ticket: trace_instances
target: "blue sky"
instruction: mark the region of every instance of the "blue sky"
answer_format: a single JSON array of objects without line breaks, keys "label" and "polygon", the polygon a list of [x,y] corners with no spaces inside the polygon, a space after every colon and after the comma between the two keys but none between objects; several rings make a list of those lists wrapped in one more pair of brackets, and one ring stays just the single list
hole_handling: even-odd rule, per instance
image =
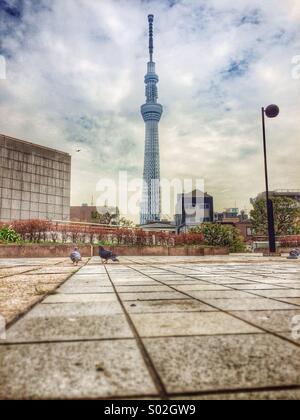
[{"label": "blue sky", "polygon": [[7,80],[0,80],[0,129],[2,133],[63,150],[73,154],[72,199],[73,205],[91,201],[99,178],[117,175],[117,171],[127,169],[133,177],[142,175],[144,140],[144,125],[138,109],[144,100],[144,77],[147,59],[147,13],[155,13],[155,59],[160,80],[159,95],[165,111],[160,125],[162,177],[197,177],[205,179],[206,190],[214,196],[217,210],[230,207],[250,208],[249,199],[264,189],[261,136],[260,107],[277,102],[281,109],[280,118],[268,122],[270,157],[271,188],[300,188],[299,120],[300,96],[300,80],[292,79],[292,58],[300,53],[300,6],[298,0],[235,0],[173,0],[158,1],[126,0],[0,0],[0,52],[7,60]]}]

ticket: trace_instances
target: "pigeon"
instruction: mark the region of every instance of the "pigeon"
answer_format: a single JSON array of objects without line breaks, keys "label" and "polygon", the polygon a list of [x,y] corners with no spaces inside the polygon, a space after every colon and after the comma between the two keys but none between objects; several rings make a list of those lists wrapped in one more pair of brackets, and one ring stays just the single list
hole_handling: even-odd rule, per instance
[{"label": "pigeon", "polygon": [[300,255],[300,251],[297,249],[295,249],[291,251],[289,256],[288,259],[298,259]]},{"label": "pigeon", "polygon": [[106,263],[110,260],[112,260],[114,262],[119,262],[117,256],[110,251],[105,250],[103,247],[100,247],[99,249],[99,253],[100,257],[102,260],[102,262]]},{"label": "pigeon", "polygon": [[81,255],[78,248],[76,246],[72,252],[70,256],[70,258],[73,263],[73,264],[78,265],[78,264],[82,259]]}]

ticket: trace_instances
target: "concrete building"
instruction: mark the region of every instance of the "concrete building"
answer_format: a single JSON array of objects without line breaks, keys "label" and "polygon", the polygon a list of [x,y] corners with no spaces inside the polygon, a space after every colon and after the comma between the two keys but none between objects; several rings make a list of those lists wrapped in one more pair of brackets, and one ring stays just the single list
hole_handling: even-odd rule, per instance
[{"label": "concrete building", "polygon": [[71,172],[71,157],[69,154],[24,141],[2,135],[0,135],[0,221],[7,222],[15,220],[27,220],[31,219],[52,220],[69,220],[70,216],[70,194]]},{"label": "concrete building", "polygon": [[137,227],[140,227],[143,231],[156,233],[159,232],[169,233],[173,233],[177,234],[178,230],[177,226],[173,223],[166,221],[167,222],[161,221],[159,222],[153,222]]},{"label": "concrete building", "polygon": [[250,220],[246,221],[247,220],[239,222],[233,225],[239,230],[245,241],[249,241],[253,240],[254,235],[252,227],[252,224]]},{"label": "concrete building", "polygon": [[[119,224],[119,209],[115,207],[104,206],[102,207],[90,206],[86,204],[81,205],[83,206],[71,206],[71,214],[70,218],[72,222],[92,223],[99,224],[107,224],[103,223],[106,215],[114,216],[111,223],[115,224]],[[106,220],[109,221],[110,217]]]},{"label": "concrete building", "polygon": [[237,223],[244,222],[248,221],[249,217],[243,210],[240,213],[238,208],[226,208],[224,212],[220,213],[215,213],[214,218],[215,222],[220,223]]},{"label": "concrete building", "polygon": [[214,218],[216,223],[223,225],[232,226],[238,229],[246,242],[251,241],[253,238],[252,225],[249,217],[243,209],[240,213],[239,208],[228,208],[223,212],[219,213],[215,213]]},{"label": "concrete building", "polygon": [[214,221],[214,204],[213,197],[206,193],[204,193],[198,190],[195,190],[190,193],[183,194],[179,194],[176,209],[176,214],[175,218],[177,226],[187,227],[187,228],[199,225],[199,224]]},{"label": "concrete building", "polygon": [[[295,200],[299,202],[300,205],[300,190],[294,189],[290,189],[282,190],[284,189],[279,189],[277,190],[271,191],[269,192],[270,198],[275,197],[279,197],[290,198]],[[256,198],[251,200],[251,203],[259,199],[265,199],[266,195],[266,192],[262,192],[264,193],[260,193]]]},{"label": "concrete building", "polygon": [[230,222],[237,223],[240,221],[239,216],[239,209],[235,208],[228,208],[223,212],[219,213],[215,213],[215,215],[214,217],[216,222],[225,222],[223,223]]},{"label": "concrete building", "polygon": [[153,57],[154,48],[153,45],[153,29],[154,15],[148,15],[149,27],[149,48],[150,60],[148,63],[148,70],[145,77],[146,91],[146,103],[141,107],[141,111],[145,124],[145,132],[146,130],[145,143],[144,172],[143,174],[144,184],[144,188],[141,206],[141,216],[140,221],[141,225],[153,222],[159,222],[161,218],[161,201],[160,178],[160,161],[159,138],[159,124],[163,111],[162,105],[158,104],[158,90],[157,85],[159,78],[156,73]]}]

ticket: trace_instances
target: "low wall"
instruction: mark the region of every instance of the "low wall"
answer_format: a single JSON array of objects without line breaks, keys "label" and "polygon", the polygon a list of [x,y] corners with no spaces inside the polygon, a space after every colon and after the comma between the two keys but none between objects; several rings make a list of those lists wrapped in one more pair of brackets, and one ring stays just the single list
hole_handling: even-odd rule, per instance
[{"label": "low wall", "polygon": [[[208,256],[229,255],[229,251],[227,248],[199,247],[194,246],[178,247],[166,247],[159,246],[155,247],[111,247],[110,249],[119,256]],[[65,258],[69,256],[74,247],[72,244],[49,244],[45,245],[41,244],[30,244],[26,245],[0,245],[0,258]],[[98,246],[82,245],[79,246],[82,256],[84,257],[99,256],[99,250]]]},{"label": "low wall", "polygon": [[229,248],[223,247],[217,248],[219,247],[213,247],[211,248],[204,248],[204,256],[222,256],[229,255]]},{"label": "low wall", "polygon": [[[0,258],[63,258],[68,257],[74,248],[73,245],[46,244],[48,245],[38,244],[31,244],[29,245],[0,245]],[[80,246],[80,250],[83,257],[91,257],[91,245],[84,245]]]},{"label": "low wall", "polygon": [[[116,254],[120,256],[204,256],[225,255],[229,255],[229,251],[228,248],[220,248],[188,246],[169,247],[157,246],[155,247],[111,247],[110,249]],[[94,249],[94,255],[97,256],[98,254],[98,249],[96,246]]]},{"label": "low wall", "polygon": [[[277,247],[276,252],[275,254],[277,255],[288,254],[297,247]],[[257,252],[263,253],[264,256],[266,256],[270,255],[270,252],[268,248],[264,248],[256,251]]]}]

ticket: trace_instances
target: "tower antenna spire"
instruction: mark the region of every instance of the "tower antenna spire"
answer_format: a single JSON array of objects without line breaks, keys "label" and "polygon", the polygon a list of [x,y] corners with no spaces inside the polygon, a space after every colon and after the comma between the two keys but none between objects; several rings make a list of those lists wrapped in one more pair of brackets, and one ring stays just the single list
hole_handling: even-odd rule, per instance
[{"label": "tower antenna spire", "polygon": [[149,48],[150,58],[150,62],[153,62],[154,43],[153,40],[153,29],[154,15],[150,14],[149,16],[148,14],[149,28]]},{"label": "tower antenna spire", "polygon": [[145,79],[146,90],[145,88],[146,103],[141,107],[141,111],[145,124],[145,129],[146,133],[145,140],[145,148],[144,171],[143,180],[144,178],[143,198],[141,204],[141,225],[151,222],[156,222],[161,220],[161,202],[160,179],[160,163],[159,140],[159,125],[163,112],[163,107],[158,102],[158,90],[157,86],[159,78],[155,70],[155,64],[153,60],[153,53],[154,49],[153,40],[153,29],[154,15],[148,15],[149,29],[149,44],[150,62],[147,63],[147,73]]}]

